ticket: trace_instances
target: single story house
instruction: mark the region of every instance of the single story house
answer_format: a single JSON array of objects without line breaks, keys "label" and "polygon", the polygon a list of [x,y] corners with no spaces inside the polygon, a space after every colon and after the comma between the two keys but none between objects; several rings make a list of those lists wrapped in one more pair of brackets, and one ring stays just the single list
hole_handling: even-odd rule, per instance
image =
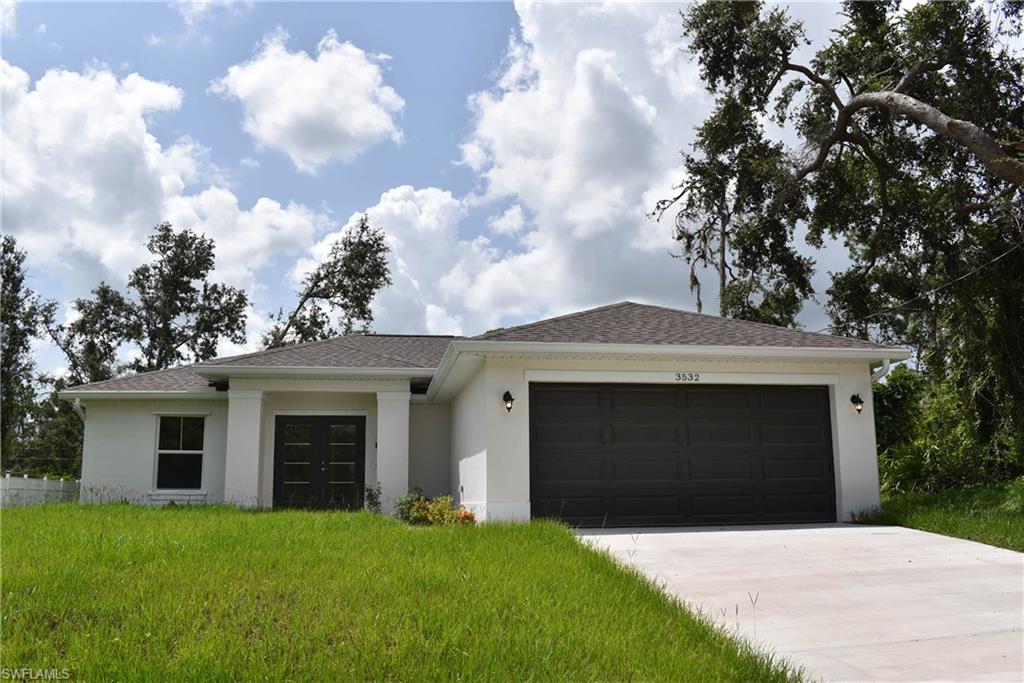
[{"label": "single story house", "polygon": [[624,302],[469,337],[375,334],[345,336],[97,382],[68,389],[60,396],[75,403],[86,422],[81,484],[83,500],[200,501],[263,507],[356,507],[362,505],[366,486],[380,484],[385,508],[412,486],[432,495],[449,493],[485,521],[556,517],[576,525],[611,526],[835,521],[878,503],[879,495],[871,383],[894,361],[908,358],[909,351],[868,342],[636,303]]}]

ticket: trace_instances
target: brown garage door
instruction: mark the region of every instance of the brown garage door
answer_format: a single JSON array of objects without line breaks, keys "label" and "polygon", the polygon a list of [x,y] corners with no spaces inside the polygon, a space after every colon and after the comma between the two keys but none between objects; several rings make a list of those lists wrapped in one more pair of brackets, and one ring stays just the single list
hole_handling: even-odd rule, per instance
[{"label": "brown garage door", "polygon": [[532,384],[530,388],[530,456],[532,516],[553,517],[581,526],[612,526],[835,521],[835,500],[828,390],[817,386],[658,385],[590,384]]}]

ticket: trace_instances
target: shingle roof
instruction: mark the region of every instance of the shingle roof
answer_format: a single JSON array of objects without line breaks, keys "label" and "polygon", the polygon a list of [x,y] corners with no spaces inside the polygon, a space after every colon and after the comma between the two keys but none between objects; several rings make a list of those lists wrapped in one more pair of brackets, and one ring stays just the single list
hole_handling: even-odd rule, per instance
[{"label": "shingle roof", "polygon": [[472,338],[476,340],[569,343],[585,343],[732,346],[756,346],[802,348],[845,348],[878,349],[883,347],[868,341],[803,331],[766,324],[707,315],[676,309],[626,301],[518,326],[493,330]]},{"label": "shingle roof", "polygon": [[404,335],[373,335],[352,335],[210,360],[202,363],[165,370],[147,372],[74,387],[75,390],[130,391],[162,391],[203,389],[208,387],[209,381],[199,376],[193,369],[217,367],[261,366],[270,368],[295,367],[372,368],[407,368],[412,369],[435,368],[454,337],[448,336]]},{"label": "shingle roof", "polygon": [[184,391],[208,388],[209,381],[199,376],[192,370],[192,366],[184,366],[174,368],[147,372],[71,387],[75,390],[116,391]]},{"label": "shingle roof", "polygon": [[[471,339],[483,341],[733,346],[844,349],[882,349],[886,348],[864,340],[839,337],[643,304],[628,301],[517,326],[489,331]],[[351,335],[246,354],[209,360],[201,364],[139,374],[78,386],[74,390],[133,391],[165,391],[207,389],[209,383],[193,370],[200,368],[263,367],[384,368],[435,369],[452,341],[461,337],[444,336],[371,334]]]},{"label": "shingle roof", "polygon": [[417,335],[351,335],[235,356],[209,360],[198,365],[203,366],[326,367],[381,368],[436,368],[449,344],[456,337]]}]

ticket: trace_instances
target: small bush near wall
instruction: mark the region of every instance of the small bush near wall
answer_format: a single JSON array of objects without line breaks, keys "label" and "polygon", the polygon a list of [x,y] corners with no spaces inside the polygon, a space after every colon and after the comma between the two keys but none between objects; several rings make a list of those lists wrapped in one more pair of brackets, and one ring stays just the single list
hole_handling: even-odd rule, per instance
[{"label": "small bush near wall", "polygon": [[448,495],[438,496],[432,500],[425,496],[420,489],[414,488],[396,500],[395,505],[395,516],[401,521],[414,525],[430,525],[441,526],[459,524],[475,524],[475,515],[461,505],[455,506],[452,497]]}]

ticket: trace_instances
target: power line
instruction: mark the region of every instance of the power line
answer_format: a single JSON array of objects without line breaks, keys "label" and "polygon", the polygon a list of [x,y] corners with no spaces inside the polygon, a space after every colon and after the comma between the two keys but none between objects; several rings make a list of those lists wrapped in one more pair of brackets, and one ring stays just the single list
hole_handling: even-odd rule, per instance
[{"label": "power line", "polygon": [[[1005,252],[985,263],[960,276],[914,298],[864,317],[851,321],[846,324],[856,324],[897,310],[922,299],[930,296],[977,273],[982,270],[1000,260],[1015,250],[1024,245],[1021,243],[1017,243]],[[818,332],[824,332],[833,328],[835,326],[830,325],[815,331]]]}]

